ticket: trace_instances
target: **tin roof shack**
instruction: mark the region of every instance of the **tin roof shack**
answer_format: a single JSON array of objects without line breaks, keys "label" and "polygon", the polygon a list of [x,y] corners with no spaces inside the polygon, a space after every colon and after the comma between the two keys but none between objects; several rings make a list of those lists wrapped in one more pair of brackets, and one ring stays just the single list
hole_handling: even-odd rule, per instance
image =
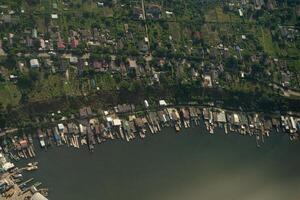
[{"label": "tin roof shack", "polygon": [[190,114],[189,109],[185,108],[181,108],[180,110],[182,115],[183,120],[188,120],[189,122],[190,118]]},{"label": "tin roof shack", "polygon": [[145,122],[142,118],[138,117],[134,119],[134,125],[135,125],[137,130],[139,134],[142,139],[146,137],[145,132],[146,134]]},{"label": "tin roof shack", "polygon": [[290,133],[296,133],[297,131],[297,125],[294,117],[290,116],[289,118],[288,116],[288,120],[291,122],[289,123],[290,129]]},{"label": "tin roof shack", "polygon": [[132,104],[121,104],[123,105],[118,105],[115,107],[114,108],[115,112],[119,114],[120,113],[129,113],[134,112],[135,108],[136,107]]},{"label": "tin roof shack", "polygon": [[172,108],[168,108],[166,109],[168,113],[171,120],[172,124],[177,132],[179,132],[181,127],[180,115],[179,114],[177,110],[178,109]]},{"label": "tin roof shack", "polygon": [[79,112],[80,118],[86,118],[93,115],[91,108],[92,107],[87,106],[89,107],[84,107],[80,109],[79,108]]},{"label": "tin roof shack", "polygon": [[41,147],[44,148],[46,147],[45,137],[45,133],[44,132],[43,133],[41,129],[37,129],[37,132],[40,144]]},{"label": "tin roof shack", "polygon": [[195,125],[199,125],[199,117],[201,114],[201,112],[199,108],[197,107],[189,107],[189,109],[190,115],[195,124]]},{"label": "tin roof shack", "polygon": [[24,139],[23,139],[19,141],[19,145],[17,145],[17,149],[18,151],[23,153],[24,157],[27,158],[27,152],[29,156],[32,157],[35,155],[31,154],[32,153],[28,151],[29,145],[29,144],[28,140]]},{"label": "tin roof shack", "polygon": [[137,131],[134,121],[129,121],[129,125],[130,129],[131,132],[136,133]]},{"label": "tin roof shack", "polygon": [[161,125],[164,126],[169,125],[170,119],[167,113],[163,110],[159,111],[158,110],[157,114]]},{"label": "tin roof shack", "polygon": [[163,107],[168,105],[165,100],[159,100],[159,104],[162,108]]},{"label": "tin roof shack", "polygon": [[178,109],[172,108],[168,108],[166,109],[168,113],[171,120],[176,122],[180,120],[180,116],[177,110]]},{"label": "tin roof shack", "polygon": [[247,116],[244,114],[242,113],[238,116],[240,116],[240,120],[241,130],[240,130],[242,134],[245,134],[249,131],[248,120]]},{"label": "tin roof shack", "polygon": [[196,107],[189,107],[189,111],[191,118],[198,118],[201,113],[200,109]]},{"label": "tin roof shack", "polygon": [[135,118],[134,121],[134,123],[138,130],[144,129],[145,128],[145,124],[143,120],[144,119],[137,117],[139,118]]},{"label": "tin roof shack", "polygon": [[272,130],[272,119],[268,117],[265,117],[263,121],[263,125],[266,133],[267,133],[267,136],[269,136],[269,134]]},{"label": "tin roof shack", "polygon": [[34,194],[30,199],[31,200],[49,200],[41,194],[42,193],[37,192],[35,193]]},{"label": "tin roof shack", "polygon": [[212,84],[212,80],[211,76],[207,74],[208,75],[204,75],[203,78],[203,87],[211,88],[213,85]]},{"label": "tin roof shack", "polygon": [[68,132],[71,134],[79,134],[79,129],[77,125],[75,123],[71,122],[72,123],[68,123],[67,126]]},{"label": "tin roof shack", "polygon": [[15,167],[13,163],[9,162],[5,157],[4,154],[0,153],[0,168],[4,170],[1,170],[1,171],[5,170],[3,171],[9,171],[13,169]]},{"label": "tin roof shack", "polygon": [[237,113],[233,113],[233,125],[238,126],[236,127],[240,126],[241,122],[240,124],[240,117]]},{"label": "tin roof shack", "polygon": [[39,68],[40,66],[38,59],[31,59],[30,62],[30,66],[32,69],[35,68]]},{"label": "tin roof shack", "polygon": [[57,125],[58,129],[59,132],[63,132],[65,127],[64,126],[62,123],[60,123]]},{"label": "tin roof shack", "polygon": [[90,126],[88,126],[86,127],[87,133],[87,140],[90,152],[91,151],[95,150],[94,149],[94,146],[96,143],[95,139],[94,134]]},{"label": "tin roof shack", "polygon": [[180,111],[180,116],[182,120],[183,125],[184,123],[185,128],[190,127],[190,114],[189,109],[185,108],[181,108]]},{"label": "tin roof shack", "polygon": [[226,115],[224,110],[219,110],[215,113],[217,113],[217,119],[216,120],[219,125],[221,124],[225,124],[227,122],[226,119]]},{"label": "tin roof shack", "polygon": [[261,130],[262,123],[260,119],[258,114],[254,114],[253,121],[254,119],[254,125],[256,130]]},{"label": "tin roof shack", "polygon": [[147,18],[156,19],[160,19],[161,15],[161,10],[160,6],[156,5],[151,5],[147,7],[146,10],[146,14]]},{"label": "tin roof shack", "polygon": [[237,131],[239,129],[240,125],[240,119],[238,114],[236,113],[227,112],[226,114],[227,116],[227,120],[229,124],[230,131]]},{"label": "tin roof shack", "polygon": [[210,123],[211,124],[213,124],[213,113],[210,108],[203,108],[203,116],[204,120]]},{"label": "tin roof shack", "polygon": [[54,136],[53,132],[51,128],[49,128],[46,130],[46,134],[48,138],[50,144],[52,145],[52,142],[54,138]]},{"label": "tin roof shack", "polygon": [[56,143],[58,146],[62,145],[61,138],[58,127],[54,127],[53,131],[54,139]]},{"label": "tin roof shack", "polygon": [[122,121],[118,118],[114,118],[112,121],[112,131],[120,136],[122,140],[123,139],[124,141],[125,137],[123,133],[122,126]]},{"label": "tin roof shack", "polygon": [[279,130],[278,129],[280,125],[280,119],[278,118],[272,117],[271,122],[272,122],[272,126],[276,129],[277,133]]}]

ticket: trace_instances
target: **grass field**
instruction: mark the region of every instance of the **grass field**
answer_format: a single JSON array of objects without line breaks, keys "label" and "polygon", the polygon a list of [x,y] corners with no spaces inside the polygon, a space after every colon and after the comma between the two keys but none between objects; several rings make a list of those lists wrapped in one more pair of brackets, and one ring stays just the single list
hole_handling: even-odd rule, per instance
[{"label": "grass field", "polygon": [[277,44],[276,44],[272,41],[271,34],[269,30],[267,30],[260,28],[258,31],[259,35],[259,39],[264,49],[268,54],[272,56],[276,56],[279,52],[279,48]]},{"label": "grass field", "polygon": [[221,7],[217,7],[215,10],[218,21],[219,22],[230,22],[230,16],[223,12],[223,9]]},{"label": "grass field", "polygon": [[217,16],[215,10],[216,9],[212,9],[208,10],[205,14],[205,20],[208,22],[217,22]]},{"label": "grass field", "polygon": [[0,102],[4,107],[8,105],[9,104],[13,106],[19,105],[18,104],[21,98],[21,94],[15,85],[10,83],[5,83],[7,84],[0,84]]}]

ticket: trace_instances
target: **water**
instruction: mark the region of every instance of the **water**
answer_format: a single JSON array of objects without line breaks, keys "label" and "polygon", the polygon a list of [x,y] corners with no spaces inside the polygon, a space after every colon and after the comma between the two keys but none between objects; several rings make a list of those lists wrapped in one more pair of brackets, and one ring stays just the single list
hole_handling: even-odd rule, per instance
[{"label": "water", "polygon": [[86,148],[77,149],[62,147],[56,147],[49,150],[40,152],[36,158],[39,162],[39,170],[25,175],[36,179],[49,188],[50,195],[49,200],[97,200],[101,199],[110,200],[195,200],[203,199],[208,200],[224,199],[229,200],[300,200],[300,146],[299,142],[291,143],[286,135],[278,134],[267,139],[265,144],[261,149],[256,148],[255,137],[241,136],[235,134],[225,135],[222,130],[212,135],[208,134],[203,127],[184,130],[178,134],[172,129],[166,129],[158,135],[152,135],[143,140],[137,140],[129,143],[117,141],[110,142],[96,146],[95,152],[91,155]]}]

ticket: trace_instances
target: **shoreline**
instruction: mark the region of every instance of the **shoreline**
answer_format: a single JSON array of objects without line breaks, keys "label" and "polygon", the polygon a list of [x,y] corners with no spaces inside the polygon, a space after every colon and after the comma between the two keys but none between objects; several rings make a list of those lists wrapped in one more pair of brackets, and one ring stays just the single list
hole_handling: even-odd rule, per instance
[{"label": "shoreline", "polygon": [[[227,110],[218,108],[212,105],[208,106],[191,105],[187,106],[176,105],[178,106],[169,105],[161,106],[160,109],[151,109],[135,110],[134,105],[123,104],[97,114],[93,112],[90,107],[84,107],[79,110],[79,115],[71,119],[67,119],[54,121],[49,125],[42,124],[33,131],[22,130],[23,133],[14,136],[14,140],[10,141],[12,146],[6,144],[3,149],[7,153],[9,152],[12,159],[17,160],[21,158],[29,158],[35,156],[33,138],[38,138],[41,148],[46,148],[50,146],[57,146],[64,145],[71,147],[79,148],[86,145],[92,152],[96,144],[100,144],[105,141],[118,139],[129,142],[137,137],[142,139],[149,135],[158,133],[165,127],[172,127],[177,133],[183,128],[189,128],[191,125],[196,126],[204,122],[208,133],[213,134],[216,127],[221,127],[227,135],[230,132],[236,132],[242,135],[256,136],[256,144],[259,148],[263,143],[265,138],[269,137],[271,130],[279,131],[280,130],[288,134],[291,140],[298,140],[300,120],[296,112],[288,115],[282,115],[275,113],[272,115],[261,113]],[[5,135],[4,140],[9,139],[11,133]],[[53,112],[53,120],[55,114]]]}]

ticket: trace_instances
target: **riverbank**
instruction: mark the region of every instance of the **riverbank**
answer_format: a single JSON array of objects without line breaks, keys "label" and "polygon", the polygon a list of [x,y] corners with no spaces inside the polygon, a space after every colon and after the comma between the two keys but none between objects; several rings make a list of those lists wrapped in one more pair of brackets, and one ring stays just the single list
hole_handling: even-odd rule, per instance
[{"label": "riverbank", "polygon": [[[55,121],[56,114],[52,113],[52,124],[46,127],[41,125],[37,129],[35,133],[30,132],[26,133],[23,130],[21,134],[15,136],[7,134],[3,135],[1,139],[1,145],[5,153],[9,154],[10,158],[17,161],[22,158],[31,158],[36,156],[33,138],[38,138],[39,142],[38,146],[46,149],[52,146],[58,146],[65,145],[69,147],[78,148],[86,145],[90,151],[94,151],[96,144],[100,144],[112,140],[121,140],[129,142],[138,138],[144,139],[146,137],[160,133],[165,127],[173,127],[179,134],[182,129],[189,128],[193,126],[199,126],[204,122],[207,133],[214,134],[214,130],[218,127],[223,129],[226,134],[235,133],[252,136],[255,138],[257,147],[261,147],[273,131],[277,132],[282,131],[286,133],[290,140],[298,140],[299,136],[300,118],[291,114],[282,115],[278,114],[274,115],[266,115],[263,113],[247,113],[239,111],[226,110],[212,106],[208,107],[190,106],[165,106],[168,104],[163,100],[160,101],[161,107],[159,110],[153,111],[146,109],[142,111],[136,111],[134,105],[126,104],[118,105],[111,109],[102,111],[94,112],[91,107],[84,107],[79,110],[78,115],[70,118],[62,117],[59,121]],[[58,111],[57,115],[61,114]]]}]

